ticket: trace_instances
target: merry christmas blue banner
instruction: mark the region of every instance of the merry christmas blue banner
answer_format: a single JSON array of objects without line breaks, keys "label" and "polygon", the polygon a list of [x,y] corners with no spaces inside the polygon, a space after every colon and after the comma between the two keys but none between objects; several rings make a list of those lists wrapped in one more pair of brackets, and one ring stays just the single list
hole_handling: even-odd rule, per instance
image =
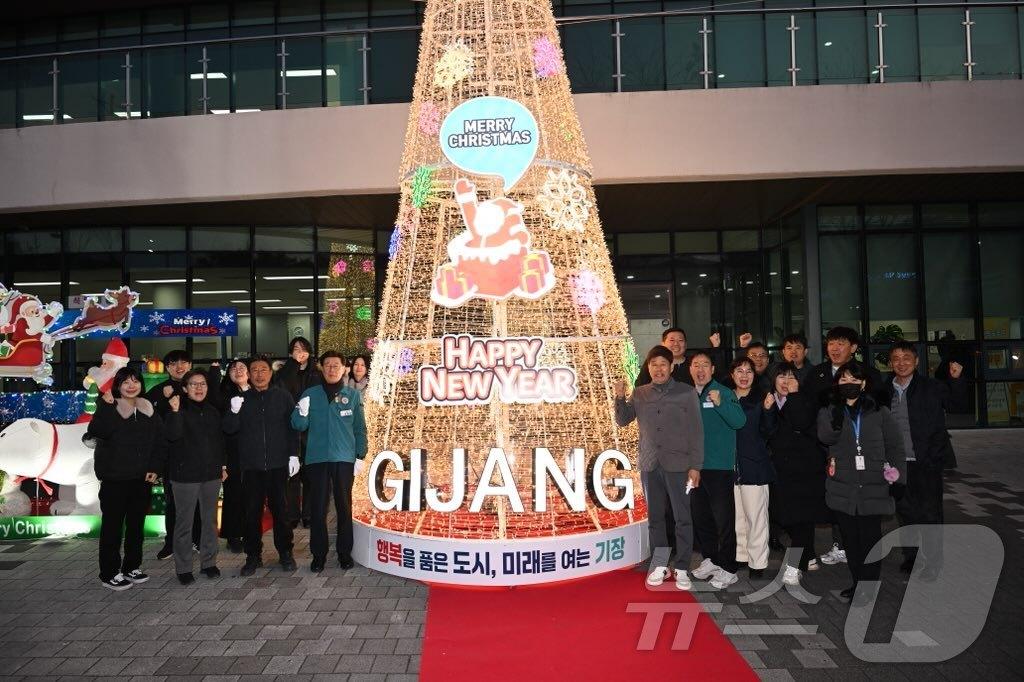
[{"label": "merry christmas blue banner", "polygon": [[[232,337],[237,335],[237,308],[163,309],[153,309],[133,308],[130,329],[120,336],[132,338],[156,338],[197,336]],[[77,318],[81,310],[66,310],[53,328],[58,329],[65,325],[70,325]],[[89,335],[98,338],[108,338],[119,334],[115,331],[96,331]]]}]

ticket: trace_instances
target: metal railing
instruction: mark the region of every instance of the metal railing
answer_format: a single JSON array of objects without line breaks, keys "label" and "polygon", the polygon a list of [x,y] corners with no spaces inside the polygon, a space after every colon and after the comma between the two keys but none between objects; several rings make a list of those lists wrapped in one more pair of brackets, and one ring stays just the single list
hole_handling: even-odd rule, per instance
[{"label": "metal railing", "polygon": [[[869,65],[878,83],[886,83],[886,71],[892,67],[886,63],[886,18],[891,12],[914,13],[931,10],[957,10],[962,13],[964,37],[963,73],[948,75],[974,81],[977,66],[971,37],[976,23],[972,18],[971,9],[1024,8],[1024,0],[998,2],[983,2],[852,5],[805,8],[707,8],[583,16],[559,17],[556,22],[565,30],[588,24],[609,23],[613,55],[611,80],[615,92],[624,91],[623,82],[631,77],[623,68],[624,40],[629,34],[629,22],[636,20],[668,19],[689,17],[698,20],[697,35],[700,43],[699,87],[709,89],[717,85],[713,79],[712,44],[716,18],[781,15],[789,21],[782,27],[788,34],[789,65],[786,69],[791,87],[801,84],[798,74],[803,70],[799,56],[797,32],[816,21],[817,16],[839,12],[848,14],[860,12],[875,31],[866,48],[877,57],[877,63]],[[225,112],[211,109],[209,57],[208,48],[219,45],[233,45],[275,40],[278,75],[275,108],[288,109],[288,43],[300,39],[359,36],[361,69],[358,83],[363,105],[371,102],[370,64],[373,36],[388,33],[421,31],[421,26],[395,26],[390,27],[329,30],[198,40],[192,40],[83,49],[0,57],[0,66],[50,59],[50,69],[47,73],[52,80],[52,101],[48,114],[34,114],[32,121],[47,120],[56,125],[69,116],[61,112],[61,60],[91,55],[124,54],[120,67],[124,73],[122,108],[116,115],[127,120],[143,116],[144,111],[133,112],[132,71],[141,67],[133,60],[133,54],[172,48],[199,48],[201,72],[190,77],[201,82],[201,93],[197,100],[203,114]],[[323,58],[319,69],[321,78],[327,72],[328,66]],[[30,118],[18,110],[17,126]],[[1007,77],[1020,78],[1020,67]],[[763,23],[766,36],[769,23]],[[567,60],[573,56],[567,49]],[[187,102],[183,116],[190,108]]]}]

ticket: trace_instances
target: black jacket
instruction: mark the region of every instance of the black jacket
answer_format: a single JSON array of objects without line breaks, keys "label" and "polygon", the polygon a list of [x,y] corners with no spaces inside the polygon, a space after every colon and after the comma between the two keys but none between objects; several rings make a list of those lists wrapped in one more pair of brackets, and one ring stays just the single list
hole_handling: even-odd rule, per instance
[{"label": "black jacket", "polygon": [[[907,407],[915,459],[919,465],[932,469],[941,469],[946,461],[955,461],[950,437],[946,429],[945,410],[953,410],[966,403],[967,382],[962,378],[942,381],[915,374],[906,392]],[[894,375],[889,373],[885,378],[886,398],[885,405],[891,407],[895,392],[893,385]]]},{"label": "black jacket", "polygon": [[116,401],[114,406],[98,399],[96,411],[83,437],[83,443],[94,448],[94,468],[97,478],[102,481],[127,481],[144,479],[147,473],[162,473],[167,455],[167,447],[162,420],[155,412],[151,403],[144,399],[138,399],[134,410],[123,401]]},{"label": "black jacket", "polygon": [[746,396],[740,397],[739,401],[746,415],[746,423],[737,433],[737,474],[736,483],[740,485],[764,485],[776,481],[776,474],[766,440],[775,430],[777,418],[775,412],[763,410],[764,394],[754,389]]},{"label": "black jacket", "polygon": [[222,421],[219,411],[208,401],[198,403],[186,398],[177,412],[170,412],[165,419],[169,450],[167,476],[172,482],[199,483],[220,479],[225,461],[225,448]]},{"label": "black jacket", "polygon": [[[833,382],[832,364],[830,360],[825,361],[813,367],[805,380],[801,381],[801,392],[816,396],[818,407],[823,407],[829,404],[833,396],[832,392]],[[886,386],[881,374],[878,370],[871,366],[866,364],[866,371],[871,389],[871,396],[878,405],[888,405],[888,400]]]},{"label": "black jacket", "polygon": [[[857,470],[856,463],[857,450],[853,424],[850,415],[842,406],[823,407],[818,413],[818,437],[828,448],[828,457],[835,460],[835,472],[826,480],[826,503],[830,509],[852,515],[892,515],[895,511],[895,502],[889,491],[889,484],[882,475],[885,462],[900,470],[899,483],[906,484],[906,468],[903,441],[897,425],[887,407],[876,407],[868,401],[861,399],[860,435],[861,453],[865,460],[863,470]],[[851,408],[852,414],[856,415],[858,410]]]},{"label": "black jacket", "polygon": [[[171,396],[178,395],[182,403],[187,400],[187,395],[183,384],[179,381],[175,381],[171,379],[167,379],[146,392],[144,397],[152,404],[156,412],[159,416],[164,417],[171,412],[168,402]],[[167,387],[172,387],[172,392],[170,396],[164,396],[164,389]]]},{"label": "black jacket", "polygon": [[789,395],[780,411],[777,404],[770,409],[776,419],[775,428],[768,442],[777,475],[777,479],[770,496],[770,507],[773,518],[783,525],[822,522],[828,517],[825,505],[825,457],[817,438],[817,401],[802,389],[798,392]]},{"label": "black jacket", "polygon": [[[242,391],[229,379],[225,378],[218,387],[217,394],[214,402],[223,418],[230,410],[230,398],[242,395]],[[229,434],[225,433],[226,464],[230,475],[235,475],[239,468],[239,452],[238,443],[239,439],[237,433]]]},{"label": "black jacket", "polygon": [[270,386],[264,392],[252,388],[241,395],[244,401],[238,414],[233,414],[228,407],[223,417],[224,431],[229,434],[238,434],[238,444],[241,469],[266,471],[287,466],[290,456],[299,456],[299,434],[291,428],[290,419],[296,402],[284,388]]},{"label": "black jacket", "polygon": [[311,356],[308,361],[305,369],[300,369],[299,364],[292,358],[288,358],[284,365],[274,375],[274,384],[288,391],[296,402],[307,389],[322,384],[322,375]]}]

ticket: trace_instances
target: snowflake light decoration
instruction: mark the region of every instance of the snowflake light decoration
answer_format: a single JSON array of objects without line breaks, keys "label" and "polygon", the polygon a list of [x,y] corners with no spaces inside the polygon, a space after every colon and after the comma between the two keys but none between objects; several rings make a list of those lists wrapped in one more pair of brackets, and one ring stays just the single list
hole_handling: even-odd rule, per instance
[{"label": "snowflake light decoration", "polygon": [[551,228],[582,232],[593,205],[588,196],[586,191],[575,174],[565,169],[548,170],[546,181],[536,199],[544,214],[551,222]]},{"label": "snowflake light decoration", "polygon": [[372,260],[368,259],[364,259],[361,264],[362,272],[367,273],[372,273],[374,269],[374,265]]},{"label": "snowflake light decoration", "polygon": [[567,344],[563,342],[550,341],[546,341],[539,357],[539,366],[544,367],[571,367],[569,350]]},{"label": "snowflake light decoration", "polygon": [[234,322],[234,315],[229,313],[223,313],[218,317],[218,321],[223,325],[228,325]]},{"label": "snowflake light decoration", "polygon": [[533,46],[533,55],[535,70],[539,78],[547,78],[558,74],[562,72],[562,60],[558,50],[548,37],[543,36],[534,41]]},{"label": "snowflake light decoration", "polygon": [[418,126],[421,132],[427,135],[437,135],[440,129],[441,123],[441,113],[437,106],[431,101],[426,101],[421,105],[418,116]]},{"label": "snowflake light decoration", "polygon": [[413,370],[414,355],[412,349],[408,347],[404,347],[395,359],[395,370],[399,376],[404,376]]},{"label": "snowflake light decoration", "polygon": [[632,341],[628,341],[623,347],[623,353],[622,364],[623,370],[630,385],[634,385],[640,372],[640,360]]},{"label": "snowflake light decoration", "polygon": [[149,315],[149,322],[156,324],[163,323],[165,320],[165,314],[158,312],[154,312]]},{"label": "snowflake light decoration", "polygon": [[390,395],[394,388],[397,380],[396,365],[399,358],[400,347],[393,341],[382,341],[375,344],[373,357],[371,365],[372,369],[367,390],[369,398],[378,403],[383,403],[386,396]]},{"label": "snowflake light decoration", "polygon": [[342,259],[338,259],[332,267],[332,275],[335,277],[340,277],[346,272],[347,268],[347,262]]},{"label": "snowflake light decoration", "polygon": [[426,166],[420,166],[417,169],[413,178],[411,190],[412,196],[412,204],[417,209],[422,208],[433,195],[433,170]]},{"label": "snowflake light decoration", "polygon": [[583,270],[570,277],[573,299],[576,304],[587,309],[594,315],[607,301],[604,285],[596,273],[590,270]]},{"label": "snowflake light decoration", "polygon": [[337,314],[339,310],[339,305],[337,301],[330,301],[328,307],[328,311],[332,314]]},{"label": "snowflake light decoration", "polygon": [[401,225],[396,224],[390,238],[388,250],[389,258],[393,260],[396,256],[401,246]]},{"label": "snowflake light decoration", "polygon": [[474,56],[471,49],[459,40],[445,47],[441,56],[435,65],[433,83],[438,88],[450,89],[459,82],[472,74],[474,66]]}]

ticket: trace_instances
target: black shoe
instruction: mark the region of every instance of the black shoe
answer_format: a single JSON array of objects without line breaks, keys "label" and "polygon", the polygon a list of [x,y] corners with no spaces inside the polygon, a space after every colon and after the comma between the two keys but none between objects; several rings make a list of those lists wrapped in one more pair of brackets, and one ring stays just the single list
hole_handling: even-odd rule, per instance
[{"label": "black shoe", "polygon": [[294,571],[298,568],[291,553],[289,553],[280,555],[280,562],[282,570],[287,571]]},{"label": "black shoe", "polygon": [[903,573],[909,574],[912,570],[915,562],[915,557],[908,557],[899,565],[899,570]]},{"label": "black shoe", "polygon": [[221,572],[217,566],[212,566],[200,570],[206,577],[211,579],[215,578],[219,578],[221,576]]},{"label": "black shoe", "polygon": [[310,568],[311,572],[316,573],[320,573],[324,570],[325,566],[325,559],[319,558],[314,558],[310,564]]},{"label": "black shoe", "polygon": [[177,578],[182,585],[189,585],[195,581],[194,575],[191,572],[187,573],[183,573],[177,574]]},{"label": "black shoe", "polygon": [[242,540],[238,538],[227,538],[227,545],[230,551],[235,554],[241,554],[244,550],[244,544]]},{"label": "black shoe", "polygon": [[840,592],[840,596],[848,601],[851,601],[856,591],[856,583]]},{"label": "black shoe", "polygon": [[786,550],[786,546],[776,537],[771,537],[769,540],[769,546],[770,550],[783,552]]},{"label": "black shoe", "polygon": [[240,571],[240,577],[253,576],[257,568],[261,568],[263,565],[262,558],[254,556],[249,556]]},{"label": "black shoe", "polygon": [[308,518],[304,518],[301,520],[302,526],[304,529],[308,529],[310,526],[310,519]]},{"label": "black shoe", "polygon": [[748,573],[750,579],[763,579],[764,569],[749,569]]},{"label": "black shoe", "polygon": [[156,556],[157,560],[165,560],[173,556],[173,549],[171,546],[165,545],[158,552]]},{"label": "black shoe", "polygon": [[354,567],[354,563],[350,556],[344,557],[339,557],[339,565],[342,570],[348,570]]}]

